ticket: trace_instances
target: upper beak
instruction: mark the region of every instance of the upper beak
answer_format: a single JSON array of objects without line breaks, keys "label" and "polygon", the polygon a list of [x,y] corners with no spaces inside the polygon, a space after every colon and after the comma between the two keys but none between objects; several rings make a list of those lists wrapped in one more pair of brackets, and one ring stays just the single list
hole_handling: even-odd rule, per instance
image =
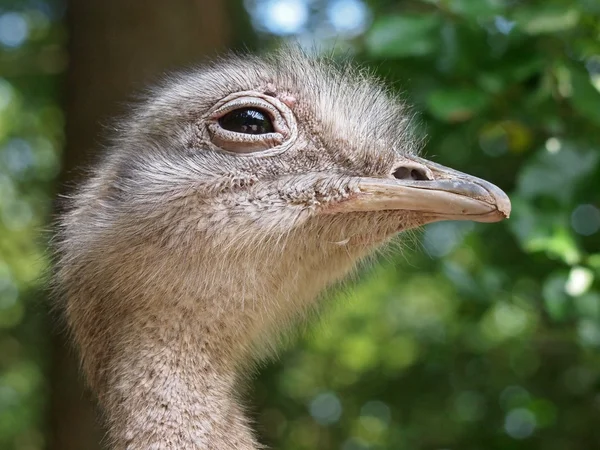
[{"label": "upper beak", "polygon": [[396,174],[404,174],[398,177],[384,179],[378,178],[358,178],[358,192],[334,207],[335,211],[368,211],[401,210],[420,213],[426,222],[446,220],[470,220],[480,222],[496,222],[509,217],[512,206],[507,195],[498,187],[484,180],[446,167],[421,158],[413,157],[400,167],[400,171],[396,170]]}]

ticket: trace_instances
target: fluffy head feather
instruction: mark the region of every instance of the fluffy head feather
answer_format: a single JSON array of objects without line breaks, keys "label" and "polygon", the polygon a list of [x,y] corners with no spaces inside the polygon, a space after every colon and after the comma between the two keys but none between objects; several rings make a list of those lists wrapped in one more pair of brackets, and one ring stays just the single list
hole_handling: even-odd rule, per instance
[{"label": "fluffy head feather", "polygon": [[[264,58],[249,56],[228,58],[201,69],[174,76],[152,91],[123,124],[94,175],[73,195],[70,210],[62,217],[59,240],[59,280],[66,290],[68,315],[80,344],[102,330],[100,316],[118,322],[129,307],[157,314],[183,298],[192,299],[187,306],[207,311],[206,297],[212,298],[210,307],[229,315],[231,309],[243,314],[288,319],[280,310],[296,311],[294,298],[302,290],[315,292],[347,271],[358,258],[396,232],[419,224],[418,218],[410,212],[362,212],[342,214],[322,214],[324,209],[356,192],[356,177],[390,177],[399,162],[416,151],[405,107],[367,73],[327,59],[310,57],[297,50],[286,50]],[[275,104],[286,123],[287,133],[278,145],[267,144],[266,150],[240,154],[230,150],[210,132],[211,114],[222,105],[224,100],[239,93]],[[95,330],[76,331],[87,318]],[[159,303],[151,305],[148,297],[162,291]],[[108,291],[120,293],[107,302]],[[227,319],[235,324],[235,314]]]}]

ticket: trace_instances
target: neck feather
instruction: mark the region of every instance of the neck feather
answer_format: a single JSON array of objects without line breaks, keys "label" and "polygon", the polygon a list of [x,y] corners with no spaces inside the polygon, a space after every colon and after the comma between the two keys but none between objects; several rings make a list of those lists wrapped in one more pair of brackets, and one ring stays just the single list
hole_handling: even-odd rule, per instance
[{"label": "neck feather", "polygon": [[[64,269],[63,278],[76,281],[68,286],[67,318],[81,352],[84,371],[91,387],[97,394],[109,427],[109,437],[115,450],[169,449],[256,450],[260,447],[250,431],[235,389],[240,366],[245,365],[273,342],[272,334],[288,326],[297,315],[309,307],[322,289],[348,272],[359,257],[367,253],[368,247],[350,248],[324,243],[307,249],[302,244],[278,257],[239,252],[235,258],[216,259],[208,254],[195,258],[172,252],[146,251],[141,259],[136,248],[90,259],[90,267],[71,273]],[[138,262],[125,265],[123,261]]]},{"label": "neck feather", "polygon": [[235,372],[219,357],[217,345],[210,340],[211,330],[200,325],[200,333],[190,333],[194,328],[189,317],[171,317],[158,323],[143,323],[141,327],[133,326],[125,340],[121,336],[114,350],[119,356],[108,362],[108,371],[104,375],[98,390],[100,400],[106,412],[110,437],[115,450],[179,449],[254,450],[259,447],[251,432],[237,399],[235,388]]}]

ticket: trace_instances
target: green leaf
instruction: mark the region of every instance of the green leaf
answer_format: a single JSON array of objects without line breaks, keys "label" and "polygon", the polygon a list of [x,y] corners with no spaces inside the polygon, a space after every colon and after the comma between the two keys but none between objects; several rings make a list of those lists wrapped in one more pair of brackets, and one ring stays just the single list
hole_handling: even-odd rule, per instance
[{"label": "green leaf", "polygon": [[402,16],[384,17],[376,21],[366,38],[366,45],[368,50],[373,56],[392,57],[400,58],[414,56],[423,56],[435,52],[439,45],[439,28],[442,22],[438,16],[430,15],[404,15]]},{"label": "green leaf", "polygon": [[518,196],[513,196],[513,213],[508,225],[512,232],[518,239],[522,247],[529,253],[544,252],[551,258],[559,258],[568,265],[577,264],[581,259],[581,253],[571,231],[568,227],[568,220],[565,214],[561,212],[544,212],[535,207],[529,202]]},{"label": "green leaf", "polygon": [[600,319],[600,294],[596,292],[591,292],[575,298],[574,301],[577,312],[581,317],[598,320]]},{"label": "green leaf", "polygon": [[593,254],[588,257],[587,264],[592,268],[599,274],[600,274],[600,253],[596,253],[598,254]]},{"label": "green leaf", "polygon": [[600,347],[600,324],[595,320],[585,319],[581,319],[579,322],[577,331],[578,331],[579,338],[582,344],[586,346],[595,347]]},{"label": "green leaf", "polygon": [[441,120],[448,122],[461,122],[466,121],[485,108],[489,102],[489,98],[487,94],[479,90],[467,88],[461,89],[441,89],[431,92],[427,99],[427,107],[432,115]]},{"label": "green leaf", "polygon": [[539,398],[540,399],[534,399],[529,403],[528,408],[535,414],[538,427],[546,427],[554,425],[556,421],[557,415],[557,409],[554,403],[548,400]]},{"label": "green leaf", "polygon": [[457,14],[470,18],[481,20],[482,18],[491,17],[502,13],[504,6],[502,0],[479,0],[475,1],[471,0],[454,0],[448,2],[448,6],[451,11]]},{"label": "green leaf", "polygon": [[574,8],[565,9],[564,7],[551,5],[543,7],[533,7],[525,9],[521,9],[514,17],[520,28],[527,33],[532,35],[561,32],[575,28],[579,22],[580,16],[580,12]]},{"label": "green leaf", "polygon": [[571,67],[569,71],[571,84],[571,96],[570,100],[573,108],[585,118],[592,120],[595,124],[600,125],[600,92],[594,87],[588,74],[583,68]]},{"label": "green leaf", "polygon": [[579,182],[594,171],[600,157],[596,149],[580,149],[569,143],[556,140],[557,148],[550,148],[539,151],[535,157],[521,172],[518,179],[518,193],[525,198],[531,199],[540,196],[549,196],[563,203],[568,203],[573,197],[575,189]]},{"label": "green leaf", "polygon": [[570,305],[569,298],[565,290],[565,285],[567,281],[567,276],[564,274],[556,274],[556,273],[549,276],[545,282],[542,291],[545,308],[549,316],[556,320],[562,320],[566,318],[570,310]]}]

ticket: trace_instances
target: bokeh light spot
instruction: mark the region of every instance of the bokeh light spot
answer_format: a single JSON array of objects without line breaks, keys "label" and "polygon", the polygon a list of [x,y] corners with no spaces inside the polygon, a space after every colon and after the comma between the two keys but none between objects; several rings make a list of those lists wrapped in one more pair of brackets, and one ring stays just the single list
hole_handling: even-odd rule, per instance
[{"label": "bokeh light spot", "polygon": [[0,43],[6,47],[12,48],[20,46],[27,39],[29,32],[29,28],[27,22],[22,14],[14,12],[8,12],[0,15]]},{"label": "bokeh light spot", "polygon": [[597,321],[589,319],[583,319],[579,321],[577,329],[579,339],[583,345],[593,347],[600,347],[600,326]]},{"label": "bokeh light spot", "polygon": [[367,26],[369,20],[368,10],[365,4],[359,0],[335,0],[327,7],[327,16],[329,21],[337,32],[348,37],[357,35],[363,32]]},{"label": "bokeh light spot", "polygon": [[497,302],[488,312],[480,324],[484,336],[491,342],[497,343],[523,334],[531,327],[532,318],[529,312],[515,304],[504,302]]},{"label": "bokeh light spot", "polygon": [[559,152],[562,147],[561,141],[554,137],[548,138],[545,144],[546,150],[550,153],[554,154],[558,152]]},{"label": "bokeh light spot", "polygon": [[516,22],[508,20],[508,19],[502,16],[496,16],[494,20],[494,24],[497,30],[501,33],[505,35],[508,35],[512,30],[516,24]]},{"label": "bokeh light spot", "polygon": [[367,450],[371,448],[369,445],[362,440],[354,437],[349,439],[345,442],[341,448],[343,450]]},{"label": "bokeh light spot", "polygon": [[33,213],[32,209],[28,203],[22,200],[15,200],[3,205],[1,217],[4,224],[8,229],[15,230],[21,229],[29,225],[33,218]]},{"label": "bokeh light spot", "polygon": [[465,222],[451,221],[449,222],[439,222],[427,226],[424,235],[424,245],[427,251],[433,256],[440,258],[447,255],[461,244],[466,235],[473,230],[474,226],[473,222]]},{"label": "bokeh light spot", "polygon": [[14,405],[18,404],[20,399],[18,393],[13,387],[1,384],[0,385],[0,410],[6,409]]},{"label": "bokeh light spot", "polygon": [[14,95],[13,89],[10,83],[4,79],[0,78],[0,110],[7,108],[13,99]]},{"label": "bokeh light spot", "polygon": [[531,436],[535,430],[537,423],[535,416],[532,412],[525,408],[517,408],[508,413],[505,419],[504,427],[507,434],[515,439],[524,439]]},{"label": "bokeh light spot", "polygon": [[498,124],[492,124],[484,127],[479,137],[479,144],[483,151],[488,155],[492,157],[497,157],[507,153],[509,146],[509,137],[505,128]]},{"label": "bokeh light spot", "polygon": [[305,26],[309,17],[309,12],[307,3],[303,0],[259,0],[255,1],[246,1],[246,7],[252,17],[256,27],[260,30],[279,35],[289,35],[299,33]]},{"label": "bokeh light spot", "polygon": [[310,402],[310,414],[320,425],[329,425],[338,421],[342,413],[342,406],[338,397],[332,392],[327,392],[318,395]]},{"label": "bokeh light spot", "polygon": [[569,295],[574,296],[579,296],[583,294],[588,290],[592,283],[594,278],[593,272],[587,268],[581,267],[575,267],[571,269],[569,276],[565,285],[565,290]]},{"label": "bokeh light spot", "polygon": [[585,236],[591,236],[600,230],[600,210],[593,205],[589,204],[583,204],[576,207],[571,216],[571,227],[579,234]]},{"label": "bokeh light spot", "polygon": [[379,401],[369,401],[362,406],[360,413],[362,417],[375,417],[384,424],[387,425],[390,423],[391,417],[391,412],[389,406],[383,402]]},{"label": "bokeh light spot", "polygon": [[9,170],[15,175],[19,175],[33,165],[35,161],[32,149],[29,143],[23,139],[17,138],[9,140],[0,154],[0,156],[2,161]]},{"label": "bokeh light spot", "polygon": [[16,285],[10,280],[7,280],[5,284],[1,284],[3,279],[0,279],[0,310],[7,309],[12,307],[16,304],[18,297],[19,292]]}]

